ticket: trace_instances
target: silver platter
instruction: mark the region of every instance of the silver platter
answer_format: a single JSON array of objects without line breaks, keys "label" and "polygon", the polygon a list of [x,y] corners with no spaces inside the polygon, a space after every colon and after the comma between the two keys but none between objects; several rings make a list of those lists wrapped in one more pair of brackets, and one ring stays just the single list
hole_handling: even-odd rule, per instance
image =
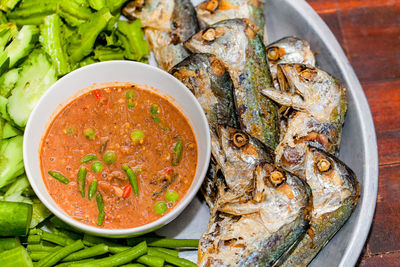
[{"label": "silver platter", "polygon": [[[293,35],[309,41],[314,52],[318,52],[317,59],[318,66],[338,78],[348,88],[347,93],[349,104],[341,143],[340,158],[357,174],[361,188],[361,197],[356,209],[348,221],[311,263],[310,266],[353,266],[357,261],[366,240],[371,224],[375,208],[378,183],[378,157],[376,136],[372,116],[363,90],[353,70],[342,49],[332,33],[324,22],[304,0],[266,0],[265,7],[266,22],[268,30],[269,41],[272,42],[286,36]],[[156,232],[162,235],[178,238],[199,238],[206,229],[209,217],[208,208],[199,194],[180,216],[168,225]],[[181,255],[193,261],[197,261],[197,252],[182,252]],[[194,0],[194,4],[201,2]]]}]

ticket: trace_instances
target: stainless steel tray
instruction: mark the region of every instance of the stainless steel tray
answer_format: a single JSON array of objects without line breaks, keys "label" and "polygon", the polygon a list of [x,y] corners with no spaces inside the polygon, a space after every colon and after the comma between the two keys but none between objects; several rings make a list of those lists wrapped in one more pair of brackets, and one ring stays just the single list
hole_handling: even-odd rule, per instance
[{"label": "stainless steel tray", "polygon": [[[360,182],[361,190],[361,197],[355,211],[349,220],[312,262],[310,266],[353,266],[356,262],[363,247],[369,231],[375,208],[378,183],[378,158],[376,137],[371,113],[366,98],[359,82],[342,49],[332,33],[327,26],[311,7],[304,0],[266,0],[265,7],[266,22],[268,29],[269,42],[271,42],[289,35],[293,35],[309,41],[313,50],[318,52],[317,59],[318,66],[341,80],[348,88],[347,94],[349,102],[348,111],[343,132],[340,154],[341,159],[354,170]],[[206,229],[209,217],[208,208],[198,195],[180,216],[168,225],[156,231],[160,234],[178,238],[199,238]],[[183,255],[189,259],[197,261],[197,252],[184,252]],[[195,5],[203,1],[194,1]]]}]

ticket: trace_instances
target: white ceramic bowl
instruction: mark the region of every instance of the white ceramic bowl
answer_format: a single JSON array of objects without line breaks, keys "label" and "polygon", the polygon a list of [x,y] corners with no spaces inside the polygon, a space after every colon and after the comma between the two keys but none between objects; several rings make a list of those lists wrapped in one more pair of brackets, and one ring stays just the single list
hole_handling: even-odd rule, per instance
[{"label": "white ceramic bowl", "polygon": [[[36,194],[49,210],[65,222],[85,232],[101,236],[112,237],[125,237],[137,235],[152,231],[159,228],[168,223],[178,216],[191,201],[201,186],[209,164],[211,144],[207,119],[200,105],[190,91],[179,81],[171,75],[155,67],[146,64],[129,61],[108,61],[87,66],[74,71],[63,77],[47,90],[41,99],[29,118],[25,131],[23,146],[23,153],[26,172],[32,187]],[[182,201],[170,212],[156,221],[139,227],[124,229],[105,229],[87,225],[71,218],[61,209],[57,205],[48,192],[42,178],[40,164],[40,150],[41,140],[52,118],[67,104],[77,96],[87,91],[112,85],[126,83],[134,83],[167,98],[188,118],[195,135],[198,147],[198,161],[195,178],[189,190]]]}]

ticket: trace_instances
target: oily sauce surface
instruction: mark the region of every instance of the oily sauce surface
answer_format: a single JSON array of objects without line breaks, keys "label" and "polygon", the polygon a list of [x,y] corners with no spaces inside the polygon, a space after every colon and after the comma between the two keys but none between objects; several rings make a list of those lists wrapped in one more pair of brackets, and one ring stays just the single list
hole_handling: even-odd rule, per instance
[{"label": "oily sauce surface", "polygon": [[[167,100],[149,91],[134,86],[99,89],[79,96],[70,103],[55,117],[43,139],[40,156],[42,175],[48,190],[56,203],[71,217],[89,225],[97,226],[99,213],[95,198],[88,200],[88,186],[95,178],[98,182],[97,192],[102,195],[104,202],[105,221],[99,227],[120,229],[140,226],[156,220],[174,208],[184,196],[190,187],[194,177],[197,163],[197,145],[194,134],[187,120],[182,113]],[[124,189],[130,182],[123,168],[123,164],[128,164],[137,175],[139,190],[138,197],[133,191],[125,198]],[[85,197],[82,197],[78,187],[77,178],[78,170],[83,166],[87,168],[85,188]],[[174,148],[180,139],[183,145],[182,156],[177,166],[172,165]],[[70,180],[69,184],[63,184],[48,174],[49,171],[57,171]],[[134,143],[130,133],[138,129],[145,134],[142,143]],[[168,208],[164,214],[159,214],[154,211],[154,205],[160,201],[165,202]],[[114,163],[108,165],[103,158],[104,154],[111,151],[118,157]],[[164,194],[172,190],[178,193],[178,200],[169,202]],[[100,172],[95,172],[91,169],[92,163],[100,161],[104,167]],[[85,163],[80,162],[87,154],[96,154],[98,159]],[[96,134],[89,137],[84,133],[88,128]]]}]

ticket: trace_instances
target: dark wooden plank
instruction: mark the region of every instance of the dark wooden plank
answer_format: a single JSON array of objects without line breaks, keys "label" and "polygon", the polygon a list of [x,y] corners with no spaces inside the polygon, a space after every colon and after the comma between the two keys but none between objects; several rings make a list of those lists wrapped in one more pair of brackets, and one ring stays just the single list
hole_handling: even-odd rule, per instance
[{"label": "dark wooden plank", "polygon": [[358,266],[361,267],[383,266],[388,267],[395,267],[400,266],[400,252],[395,253],[378,255],[375,255],[370,257],[366,257],[361,260]]},{"label": "dark wooden plank", "polygon": [[344,9],[340,12],[340,19],[344,41],[350,61],[361,81],[375,81],[393,79],[400,76],[400,61],[399,57],[400,53],[400,1],[397,1],[392,5]]},{"label": "dark wooden plank", "polygon": [[400,161],[400,79],[382,82],[367,82],[362,84],[368,100],[374,120],[375,128],[378,140],[379,158],[379,162],[381,165],[386,164],[392,164]]},{"label": "dark wooden plank", "polygon": [[378,192],[377,204],[372,226],[368,241],[367,240],[368,251],[372,255],[382,253],[391,252],[400,250],[400,224],[399,220],[400,202],[397,197],[400,195],[400,184],[399,180],[400,168],[400,164],[392,166],[382,166],[379,168],[380,178]]},{"label": "dark wooden plank", "polygon": [[333,33],[347,55],[347,48],[345,45],[342,32],[340,21],[340,11],[332,10],[328,12],[319,13],[320,16],[325,22]]}]

